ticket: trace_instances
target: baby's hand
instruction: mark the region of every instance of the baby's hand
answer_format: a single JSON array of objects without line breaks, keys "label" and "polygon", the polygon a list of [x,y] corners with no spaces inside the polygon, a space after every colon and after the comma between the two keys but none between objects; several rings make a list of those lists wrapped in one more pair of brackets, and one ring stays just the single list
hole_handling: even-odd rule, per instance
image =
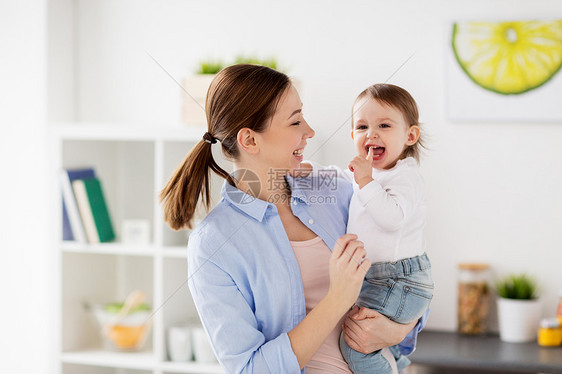
[{"label": "baby's hand", "polygon": [[372,181],[372,166],[371,161],[373,157],[372,148],[370,147],[366,158],[359,156],[355,156],[349,164],[348,167],[354,174],[355,181],[359,186],[361,188]]}]

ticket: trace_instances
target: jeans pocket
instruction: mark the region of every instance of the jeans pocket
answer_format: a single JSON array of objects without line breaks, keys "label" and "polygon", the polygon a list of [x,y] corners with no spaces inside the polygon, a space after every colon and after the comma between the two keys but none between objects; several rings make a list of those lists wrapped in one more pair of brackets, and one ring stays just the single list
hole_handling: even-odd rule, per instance
[{"label": "jeans pocket", "polygon": [[379,313],[386,314],[384,310],[393,291],[395,283],[393,279],[388,278],[384,279],[366,278],[363,282],[363,286],[357,302],[358,305],[378,311]]},{"label": "jeans pocket", "polygon": [[409,282],[401,282],[402,294],[400,306],[394,320],[400,323],[409,323],[414,321],[421,317],[428,308],[433,296],[433,284],[422,284],[416,285],[415,282],[407,281]]},{"label": "jeans pocket", "polygon": [[421,289],[423,294],[426,295],[428,294],[422,290],[430,290],[432,295],[434,284],[430,270],[422,270],[424,271],[419,271],[411,273],[411,274],[404,278],[398,279],[400,280],[416,289]]}]

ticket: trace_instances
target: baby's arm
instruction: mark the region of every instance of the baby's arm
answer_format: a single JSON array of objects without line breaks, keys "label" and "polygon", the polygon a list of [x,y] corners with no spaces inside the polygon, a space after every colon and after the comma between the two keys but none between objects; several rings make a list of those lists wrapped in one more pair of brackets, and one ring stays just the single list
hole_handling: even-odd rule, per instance
[{"label": "baby's arm", "polygon": [[372,180],[361,188],[357,193],[357,197],[373,220],[383,229],[389,231],[395,231],[400,229],[417,204],[423,199],[423,188],[421,178],[417,170],[411,166],[403,165],[401,171],[391,180],[383,186],[375,180]]}]

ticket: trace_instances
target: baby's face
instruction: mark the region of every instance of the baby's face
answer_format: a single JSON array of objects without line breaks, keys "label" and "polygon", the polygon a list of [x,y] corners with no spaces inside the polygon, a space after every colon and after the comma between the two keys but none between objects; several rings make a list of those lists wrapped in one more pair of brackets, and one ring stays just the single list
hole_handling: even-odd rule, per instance
[{"label": "baby's face", "polygon": [[352,134],[357,154],[366,158],[369,148],[373,148],[372,168],[380,169],[390,169],[395,165],[407,145],[415,144],[410,141],[410,127],[406,122],[402,113],[397,109],[384,103],[378,101],[370,97],[364,97],[356,103],[353,108],[354,114],[354,120]]}]

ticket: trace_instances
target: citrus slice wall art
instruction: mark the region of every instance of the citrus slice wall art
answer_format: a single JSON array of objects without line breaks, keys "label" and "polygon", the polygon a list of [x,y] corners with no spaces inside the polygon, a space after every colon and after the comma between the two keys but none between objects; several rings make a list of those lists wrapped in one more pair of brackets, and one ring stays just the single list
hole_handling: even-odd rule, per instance
[{"label": "citrus slice wall art", "polygon": [[562,20],[547,21],[475,22],[455,22],[450,30],[451,49],[448,58],[448,108],[451,119],[462,120],[517,121],[562,121],[562,25]]}]

